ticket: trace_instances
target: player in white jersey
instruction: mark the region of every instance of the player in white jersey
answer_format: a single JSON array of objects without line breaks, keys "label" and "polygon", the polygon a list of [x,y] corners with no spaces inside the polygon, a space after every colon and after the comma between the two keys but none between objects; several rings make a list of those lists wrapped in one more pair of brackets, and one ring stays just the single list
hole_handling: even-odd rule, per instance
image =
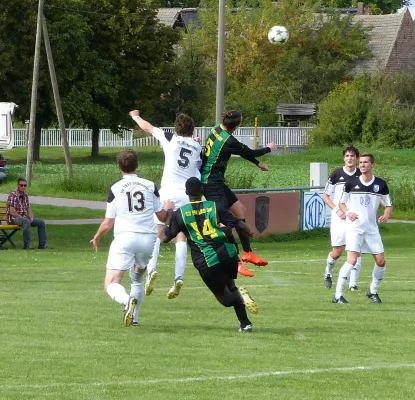
[{"label": "player in white jersey", "polygon": [[[160,190],[160,196],[162,200],[171,199],[175,204],[175,210],[190,202],[186,193],[185,184],[188,179],[192,177],[196,177],[200,180],[200,173],[199,169],[201,165],[201,147],[199,143],[193,139],[194,124],[193,119],[184,114],[179,114],[174,122],[176,133],[165,132],[161,129],[154,126],[140,117],[138,110],[132,110],[130,115],[142,130],[152,134],[161,143],[165,157],[165,161]],[[179,233],[176,238],[175,271],[175,275],[173,284],[168,293],[168,298],[172,299],[178,296],[183,283],[183,279],[187,258],[187,250],[186,237],[183,233]],[[160,238],[158,237],[154,247],[152,257],[149,263],[145,288],[146,295],[150,295],[153,290],[153,285],[157,275],[156,268],[160,250]],[[160,237],[164,232],[164,225],[156,220]]]},{"label": "player in white jersey", "polygon": [[[333,171],[330,176],[327,183],[322,197],[324,202],[332,209],[330,231],[332,251],[328,254],[324,277],[325,288],[330,289],[332,286],[332,277],[334,267],[344,250],[346,243],[346,216],[339,207],[341,197],[343,193],[345,183],[351,178],[360,176],[360,171],[356,166],[356,162],[359,156],[359,152],[357,148],[350,146],[343,150],[343,156],[344,166]],[[351,273],[349,284],[349,290],[354,291],[359,290],[357,284],[361,266],[361,257],[359,257],[355,266]]]},{"label": "player in white jersey", "polygon": [[[123,320],[124,326],[138,325],[138,313],[144,297],[144,289],[143,276],[152,253],[157,234],[154,218],[154,212],[160,220],[165,221],[171,216],[174,203],[166,201],[162,207],[156,185],[151,181],[138,177],[135,172],[138,167],[138,154],[132,150],[123,150],[118,157],[118,167],[122,172],[122,179],[111,185],[108,194],[107,208],[105,218],[91,242],[95,251],[98,252],[100,239],[114,226],[114,239],[111,244],[108,257],[104,289],[112,299],[124,305],[124,316]],[[131,291],[129,296],[121,283],[126,270],[130,270]]]},{"label": "player in white jersey", "polygon": [[[373,176],[374,158],[373,154],[362,154],[359,159],[359,167],[362,175],[351,179],[345,184],[344,192],[340,201],[340,208],[346,215],[346,242],[347,260],[340,270],[336,288],[336,292],[333,298],[333,303],[349,303],[343,296],[344,287],[350,275],[350,271],[354,268],[361,253],[367,253],[372,254],[375,260],[375,265],[372,274],[372,281],[366,296],[375,303],[382,303],[377,292],[386,270],[386,264],[383,245],[379,231],[378,222],[388,222],[392,212],[392,204],[387,184],[383,179]],[[385,208],[382,216],[377,216],[378,209],[381,201]]]}]

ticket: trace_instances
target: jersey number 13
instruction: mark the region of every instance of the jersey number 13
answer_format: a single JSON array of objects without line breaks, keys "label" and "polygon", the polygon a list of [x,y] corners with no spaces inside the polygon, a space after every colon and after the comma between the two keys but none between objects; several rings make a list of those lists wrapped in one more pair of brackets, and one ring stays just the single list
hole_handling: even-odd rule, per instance
[{"label": "jersey number 13", "polygon": [[135,191],[132,195],[131,192],[126,192],[127,199],[129,212],[133,212],[133,209],[138,212],[144,210],[145,206],[143,193],[139,191]]}]

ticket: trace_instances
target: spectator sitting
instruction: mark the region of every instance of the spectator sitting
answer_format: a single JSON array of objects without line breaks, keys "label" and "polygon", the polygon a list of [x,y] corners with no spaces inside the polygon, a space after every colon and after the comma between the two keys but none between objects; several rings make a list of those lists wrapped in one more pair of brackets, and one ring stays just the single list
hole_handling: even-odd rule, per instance
[{"label": "spectator sitting", "polygon": [[8,196],[7,205],[6,216],[8,223],[18,225],[23,227],[23,233],[24,249],[30,249],[31,235],[30,227],[37,227],[38,229],[39,244],[38,249],[45,249],[47,246],[47,240],[46,229],[44,220],[34,218],[32,211],[29,204],[29,198],[26,193],[27,183],[26,179],[20,177],[17,182],[17,189]]}]

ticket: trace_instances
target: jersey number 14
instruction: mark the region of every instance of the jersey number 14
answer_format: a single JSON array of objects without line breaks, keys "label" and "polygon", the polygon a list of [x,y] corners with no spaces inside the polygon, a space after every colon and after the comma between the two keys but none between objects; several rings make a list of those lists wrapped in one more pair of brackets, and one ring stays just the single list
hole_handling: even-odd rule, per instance
[{"label": "jersey number 14", "polygon": [[207,236],[213,239],[219,236],[216,230],[209,219],[205,219],[204,221],[202,230],[203,236],[202,235],[200,232],[196,222],[193,222],[190,224],[196,233],[197,238],[198,240],[202,240],[204,235],[205,237]]}]

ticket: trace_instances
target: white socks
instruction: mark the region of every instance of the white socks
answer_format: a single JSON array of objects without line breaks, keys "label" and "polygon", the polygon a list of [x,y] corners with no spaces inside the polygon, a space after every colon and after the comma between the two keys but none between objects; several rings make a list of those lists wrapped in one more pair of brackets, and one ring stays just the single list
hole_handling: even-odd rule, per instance
[{"label": "white socks", "polygon": [[360,274],[361,266],[361,258],[360,255],[357,259],[356,265],[355,265],[351,271],[349,284],[349,288],[353,286],[357,286],[358,280]]},{"label": "white socks", "polygon": [[376,263],[375,265],[372,274],[372,281],[370,287],[370,293],[372,294],[376,294],[382,280],[386,271],[386,267],[379,267]]},{"label": "white socks", "polygon": [[128,302],[130,297],[127,293],[125,289],[121,284],[117,283],[110,283],[107,287],[107,292],[110,297],[115,301],[125,306]]},{"label": "white socks", "polygon": [[133,267],[130,270],[130,279],[131,285],[130,296],[135,298],[137,300],[137,304],[135,308],[133,318],[133,322],[139,322],[139,311],[141,307],[145,295],[144,284],[144,272],[140,273],[135,272]]},{"label": "white socks", "polygon": [[161,242],[159,238],[157,237],[153,250],[151,258],[147,266],[147,273],[150,274],[157,268],[157,263],[160,251],[160,246]]},{"label": "white socks", "polygon": [[176,247],[175,258],[175,280],[179,278],[183,278],[187,260],[187,242],[176,242],[175,247]]},{"label": "white socks", "polygon": [[337,281],[335,297],[337,299],[343,296],[344,287],[346,283],[350,276],[351,271],[354,267],[353,265],[348,263],[349,262],[345,262],[341,268],[339,272],[339,276]]},{"label": "white socks", "polygon": [[330,254],[332,253],[329,253],[327,259],[327,263],[325,273],[325,277],[330,276],[330,277],[332,276],[334,267],[338,260],[337,259],[333,259]]}]

